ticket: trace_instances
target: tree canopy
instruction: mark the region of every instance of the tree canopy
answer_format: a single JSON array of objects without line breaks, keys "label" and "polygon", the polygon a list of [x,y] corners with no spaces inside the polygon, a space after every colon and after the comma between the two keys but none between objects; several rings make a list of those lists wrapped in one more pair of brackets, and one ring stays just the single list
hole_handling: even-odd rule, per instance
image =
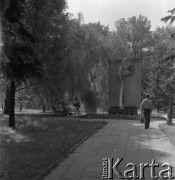
[{"label": "tree canopy", "polygon": [[[10,91],[11,103],[10,118],[14,116],[15,91],[22,95],[20,98],[38,102],[51,107],[58,98],[61,101],[71,101],[78,96],[81,101],[88,105],[87,98],[90,94],[96,102],[94,103],[100,107],[107,108],[108,92],[108,60],[113,61],[117,59],[139,58],[142,65],[142,95],[148,91],[152,94],[156,107],[160,106],[161,102],[168,100],[168,89],[170,85],[172,74],[170,69],[172,65],[172,61],[163,59],[165,55],[172,54],[174,46],[169,40],[170,35],[173,37],[174,29],[173,25],[162,28],[158,27],[155,31],[151,31],[151,22],[147,17],[140,15],[138,17],[134,16],[126,19],[124,18],[120,19],[115,22],[115,30],[111,31],[108,26],[103,25],[99,22],[86,24],[82,13],[79,13],[76,17],[66,11],[67,5],[64,0],[41,0],[37,1],[33,0],[24,0],[16,1],[10,0],[6,1],[2,0],[0,5],[1,11],[1,18],[3,37],[3,54],[1,57],[0,66],[3,86],[2,91]],[[168,12],[171,14],[161,20],[167,21],[171,19],[170,23],[174,22],[174,9]],[[14,120],[12,119],[10,126],[14,126]],[[24,89],[29,86],[31,89]],[[26,92],[21,93],[22,90]]]},{"label": "tree canopy", "polygon": [[[2,8],[2,16],[1,21],[3,29],[3,57],[1,61],[1,68],[4,78],[9,81],[10,97],[11,99],[10,108],[9,125],[14,128],[15,124],[14,117],[15,93],[16,85],[20,84],[27,81],[32,78],[41,78],[43,71],[44,63],[43,56],[42,52],[49,49],[46,47],[54,41],[53,39],[51,42],[53,29],[56,25],[60,28],[61,24],[59,22],[64,9],[66,4],[64,0],[57,1],[53,0],[48,2],[49,1],[37,1],[31,0],[27,1],[23,0],[17,1],[10,0],[7,2],[3,1],[1,2]],[[49,25],[45,23],[50,23]]]}]

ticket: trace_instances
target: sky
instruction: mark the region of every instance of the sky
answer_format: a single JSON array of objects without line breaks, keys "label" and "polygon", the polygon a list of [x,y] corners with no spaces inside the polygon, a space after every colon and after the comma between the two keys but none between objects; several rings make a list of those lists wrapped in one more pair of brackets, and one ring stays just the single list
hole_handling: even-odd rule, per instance
[{"label": "sky", "polygon": [[84,22],[87,23],[92,22],[96,22],[100,21],[102,25],[109,25],[110,29],[113,30],[115,29],[115,21],[119,20],[121,18],[126,18],[134,16],[139,16],[140,14],[147,17],[151,22],[152,28],[150,29],[155,30],[156,27],[160,26],[165,26],[167,25],[159,20],[167,15],[168,15],[167,11],[172,9],[175,8],[175,0],[67,0],[68,7],[68,11],[76,16],[77,16],[78,12],[82,12],[84,16]]}]

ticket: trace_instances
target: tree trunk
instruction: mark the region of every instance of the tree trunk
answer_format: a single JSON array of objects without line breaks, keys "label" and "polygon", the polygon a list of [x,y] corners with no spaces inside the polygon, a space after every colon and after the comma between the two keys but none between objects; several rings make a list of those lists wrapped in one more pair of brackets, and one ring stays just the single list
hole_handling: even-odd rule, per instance
[{"label": "tree trunk", "polygon": [[10,106],[10,90],[8,86],[6,89],[6,95],[4,109],[4,114],[9,114]]},{"label": "tree trunk", "polygon": [[15,109],[15,84],[14,80],[11,80],[10,87],[10,104],[9,119],[9,127],[15,128],[15,111],[14,113]]}]

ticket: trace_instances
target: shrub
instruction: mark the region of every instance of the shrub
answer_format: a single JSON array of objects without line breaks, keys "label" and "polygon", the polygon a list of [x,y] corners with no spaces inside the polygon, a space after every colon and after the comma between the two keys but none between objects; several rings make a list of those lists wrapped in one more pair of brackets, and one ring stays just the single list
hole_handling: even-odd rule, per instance
[{"label": "shrub", "polygon": [[86,112],[89,114],[89,113],[92,114],[96,113],[97,111],[97,105],[98,103],[97,102],[98,100],[95,92],[93,91],[88,91],[84,94],[84,98],[83,98],[85,105]]},{"label": "shrub", "polygon": [[140,120],[140,116],[138,115],[131,115],[117,114],[113,115],[105,114],[86,114],[88,115],[84,115],[80,116],[80,118],[85,119],[110,119],[125,120]]}]

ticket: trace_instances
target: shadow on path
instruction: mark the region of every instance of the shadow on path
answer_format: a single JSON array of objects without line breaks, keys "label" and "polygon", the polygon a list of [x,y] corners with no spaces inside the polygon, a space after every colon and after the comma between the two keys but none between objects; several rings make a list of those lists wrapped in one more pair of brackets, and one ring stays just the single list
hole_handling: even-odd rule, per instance
[{"label": "shadow on path", "polygon": [[[143,124],[141,124],[137,121],[127,121],[109,120],[109,122],[104,128],[87,140],[80,146],[64,161],[46,177],[45,176],[44,180],[65,180],[63,179],[72,180],[98,180],[102,179],[102,158],[114,158],[115,161],[118,158],[124,158],[119,167],[122,173],[127,169],[126,166],[127,163],[134,163],[138,168],[140,163],[151,163],[154,158],[156,163],[157,163],[161,166],[156,168],[156,176],[161,170],[166,169],[161,167],[162,163],[169,163],[173,168],[174,173],[175,161],[175,147],[171,143],[164,133],[158,129],[158,125],[159,121],[155,121],[151,122],[150,129],[145,130]],[[149,180],[153,178],[150,177],[150,168],[145,168],[145,179]],[[117,179],[117,175],[114,174],[114,179]]]}]

